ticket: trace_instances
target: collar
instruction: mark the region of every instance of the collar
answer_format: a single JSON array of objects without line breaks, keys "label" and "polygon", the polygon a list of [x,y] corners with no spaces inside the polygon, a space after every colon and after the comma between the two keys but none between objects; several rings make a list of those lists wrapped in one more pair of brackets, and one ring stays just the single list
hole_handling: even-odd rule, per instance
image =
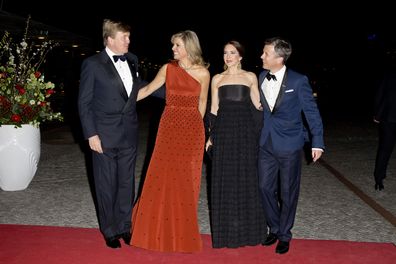
[{"label": "collar", "polygon": [[[115,63],[113,59],[113,55],[119,55],[121,54],[117,54],[112,51],[107,47],[106,46],[105,50],[107,54],[113,63]],[[125,53],[124,55],[126,55]]]},{"label": "collar", "polygon": [[277,80],[282,80],[286,70],[286,65],[283,65],[283,66],[280,70],[275,73],[274,73],[270,71],[270,75],[271,74],[275,75]]}]

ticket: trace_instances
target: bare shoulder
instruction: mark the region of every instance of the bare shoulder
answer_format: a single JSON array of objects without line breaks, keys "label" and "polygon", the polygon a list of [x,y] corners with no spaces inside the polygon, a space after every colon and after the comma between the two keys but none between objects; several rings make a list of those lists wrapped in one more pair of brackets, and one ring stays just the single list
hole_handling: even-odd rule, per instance
[{"label": "bare shoulder", "polygon": [[168,66],[168,63],[164,64],[160,69],[160,71],[163,71],[164,70],[165,72]]},{"label": "bare shoulder", "polygon": [[199,76],[206,77],[210,77],[210,74],[207,68],[202,66],[200,66],[197,68],[197,72]]},{"label": "bare shoulder", "polygon": [[246,77],[252,85],[257,84],[258,81],[257,76],[255,73],[247,71],[246,73]]},{"label": "bare shoulder", "polygon": [[195,69],[195,70],[191,72],[192,75],[202,83],[203,82],[208,82],[210,79],[210,74],[207,68],[203,67],[204,66],[200,66]]},{"label": "bare shoulder", "polygon": [[160,71],[159,69],[158,74],[162,76],[165,75],[166,77],[166,75],[168,64],[163,64],[165,65],[161,66]]},{"label": "bare shoulder", "polygon": [[218,86],[218,82],[219,84],[223,77],[221,74],[217,74],[213,76],[211,81],[211,85],[212,89],[217,88]]},{"label": "bare shoulder", "polygon": [[212,82],[218,82],[223,76],[220,74],[215,74],[212,78]]},{"label": "bare shoulder", "polygon": [[257,77],[255,73],[248,71],[245,72],[246,77],[250,79],[250,80],[257,79]]}]

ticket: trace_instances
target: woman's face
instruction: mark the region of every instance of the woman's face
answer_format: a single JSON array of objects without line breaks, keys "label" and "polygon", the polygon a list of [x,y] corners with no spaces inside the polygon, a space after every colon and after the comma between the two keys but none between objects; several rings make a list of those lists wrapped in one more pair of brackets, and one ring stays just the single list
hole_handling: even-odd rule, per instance
[{"label": "woman's face", "polygon": [[188,55],[187,51],[186,51],[184,43],[181,38],[175,38],[173,41],[172,52],[173,50],[173,55],[174,59],[179,60],[180,60],[187,57]]},{"label": "woman's face", "polygon": [[224,63],[229,67],[231,67],[239,64],[240,60],[242,59],[239,54],[238,50],[232,45],[231,44],[227,44],[224,48],[223,59],[224,59]]}]

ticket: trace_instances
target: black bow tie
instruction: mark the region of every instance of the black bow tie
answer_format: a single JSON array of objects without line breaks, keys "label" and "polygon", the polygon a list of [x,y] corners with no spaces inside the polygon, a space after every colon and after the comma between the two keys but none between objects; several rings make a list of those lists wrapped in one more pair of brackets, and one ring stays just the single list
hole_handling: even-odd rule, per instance
[{"label": "black bow tie", "polygon": [[121,61],[125,61],[126,60],[126,56],[124,55],[113,55],[114,62],[117,62],[120,58]]},{"label": "black bow tie", "polygon": [[270,81],[271,79],[275,81],[277,80],[275,75],[271,74],[268,72],[266,76],[267,80]]}]

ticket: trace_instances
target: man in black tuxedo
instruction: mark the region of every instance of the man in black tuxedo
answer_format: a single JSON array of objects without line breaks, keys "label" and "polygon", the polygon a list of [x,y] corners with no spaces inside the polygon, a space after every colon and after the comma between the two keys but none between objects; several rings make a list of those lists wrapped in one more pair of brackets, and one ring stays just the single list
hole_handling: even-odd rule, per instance
[{"label": "man in black tuxedo", "polygon": [[384,189],[383,181],[386,176],[387,167],[396,142],[396,67],[394,62],[385,76],[376,94],[374,106],[374,122],[379,123],[379,139],[374,172],[375,184],[375,189],[380,191]]},{"label": "man in black tuxedo", "polygon": [[130,244],[131,215],[135,193],[135,168],[137,152],[138,123],[136,109],[136,101],[138,90],[142,83],[138,77],[138,58],[133,54],[128,52],[130,41],[130,27],[120,22],[105,19],[103,23],[103,35],[105,50],[84,60],[82,64],[79,91],[78,105],[84,136],[88,141],[92,151],[93,175],[96,194],[97,212],[100,230],[104,237],[107,245],[112,248],[122,247],[119,239],[123,239],[126,244]]}]

